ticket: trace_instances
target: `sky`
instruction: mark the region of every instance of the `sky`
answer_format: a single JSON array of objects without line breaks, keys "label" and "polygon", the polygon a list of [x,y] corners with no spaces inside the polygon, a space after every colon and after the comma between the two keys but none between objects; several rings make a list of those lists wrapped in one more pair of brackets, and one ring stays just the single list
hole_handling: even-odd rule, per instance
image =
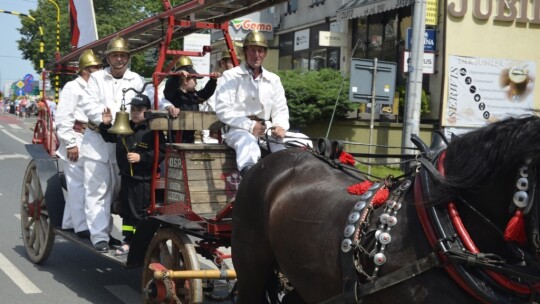
[{"label": "sky", "polygon": [[[22,54],[18,47],[17,40],[20,40],[20,35],[17,29],[21,28],[20,16],[4,13],[0,13],[0,27],[1,31],[0,52],[0,90],[3,90],[6,82],[11,83],[21,79],[27,74],[32,74],[37,81],[39,77],[30,61],[22,59]],[[37,6],[37,0],[0,0],[0,8],[1,10],[18,12],[22,14],[28,14],[30,9],[34,10]]]}]

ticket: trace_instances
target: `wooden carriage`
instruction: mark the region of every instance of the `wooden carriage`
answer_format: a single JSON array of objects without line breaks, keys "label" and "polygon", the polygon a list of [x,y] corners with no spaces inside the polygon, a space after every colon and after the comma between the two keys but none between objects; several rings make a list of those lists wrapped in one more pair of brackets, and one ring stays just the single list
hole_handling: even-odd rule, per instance
[{"label": "wooden carriage", "polygon": [[[166,160],[160,165],[156,159],[153,166],[164,169],[159,177],[156,173],[152,178],[151,204],[148,218],[139,224],[127,256],[114,256],[112,251],[97,254],[128,267],[143,267],[142,286],[145,302],[158,303],[170,303],[174,301],[185,303],[200,303],[205,299],[226,301],[234,297],[233,284],[225,284],[225,291],[216,292],[215,278],[224,282],[235,279],[235,273],[224,260],[231,257],[221,247],[230,247],[231,235],[231,215],[235,192],[241,179],[237,170],[234,151],[223,144],[202,144],[166,143]],[[163,0],[164,11],[109,36],[72,51],[49,64],[49,68],[57,73],[77,71],[76,63],[83,50],[92,49],[99,56],[103,55],[109,41],[117,35],[129,40],[132,53],[143,51],[151,47],[158,47],[159,55],[152,81],[155,88],[168,76],[175,62],[181,55],[203,56],[212,49],[205,46],[201,52],[186,51],[170,49],[170,42],[191,33],[211,29],[222,30],[234,63],[238,64],[232,41],[228,31],[229,20],[272,6],[283,1],[239,0],[224,1],[210,0],[189,0],[173,8],[167,0]],[[48,110],[38,116],[32,145],[26,145],[31,158],[24,177],[21,195],[21,225],[24,243],[29,260],[37,264],[44,263],[51,253],[56,234],[95,253],[89,240],[78,238],[74,232],[60,229],[65,205],[64,193],[67,188],[62,170],[55,155],[57,143]],[[214,113],[192,112],[182,112],[179,117],[172,119],[163,111],[153,110],[149,118],[150,124],[157,137],[159,132],[174,132],[178,130],[219,130],[221,126]],[[199,263],[201,257],[210,260],[217,269],[201,271]],[[154,108],[158,108],[157,89],[154,98]],[[203,279],[207,280],[203,293]],[[48,75],[43,71],[44,79]]]}]

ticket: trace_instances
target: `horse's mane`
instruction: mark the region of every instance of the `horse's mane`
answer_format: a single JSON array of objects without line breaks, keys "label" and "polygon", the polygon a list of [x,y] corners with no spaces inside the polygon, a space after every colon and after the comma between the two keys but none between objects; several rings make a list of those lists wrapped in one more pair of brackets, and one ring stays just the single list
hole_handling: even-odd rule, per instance
[{"label": "horse's mane", "polygon": [[447,149],[444,165],[446,176],[446,185],[451,193],[461,193],[465,191],[477,191],[499,178],[515,178],[517,171],[524,163],[527,158],[532,158],[540,154],[540,118],[536,116],[524,116],[526,117],[504,119],[463,135],[453,137]]}]

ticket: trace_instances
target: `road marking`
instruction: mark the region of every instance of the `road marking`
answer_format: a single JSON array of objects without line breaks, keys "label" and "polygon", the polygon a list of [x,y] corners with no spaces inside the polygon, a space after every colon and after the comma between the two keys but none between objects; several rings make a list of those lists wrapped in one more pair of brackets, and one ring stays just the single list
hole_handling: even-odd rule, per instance
[{"label": "road marking", "polygon": [[3,255],[0,252],[0,267],[9,278],[26,294],[30,294],[41,293],[42,291],[35,285],[21,272]]},{"label": "road marking", "polygon": [[8,131],[6,130],[2,130],[2,132],[3,132],[7,135],[20,142],[24,144],[31,144],[19,138],[12,134]]},{"label": "road marking", "polygon": [[110,285],[106,286],[103,286],[123,303],[129,304],[132,303],[140,303],[141,301],[142,295],[130,287],[126,285]]},{"label": "road marking", "polygon": [[11,159],[15,158],[19,158],[28,159],[29,157],[28,155],[20,154],[16,153],[14,154],[0,155],[0,160]]},{"label": "road marking", "polygon": [[23,128],[16,124],[9,124],[7,125],[11,127],[9,128],[16,129],[21,129]]}]

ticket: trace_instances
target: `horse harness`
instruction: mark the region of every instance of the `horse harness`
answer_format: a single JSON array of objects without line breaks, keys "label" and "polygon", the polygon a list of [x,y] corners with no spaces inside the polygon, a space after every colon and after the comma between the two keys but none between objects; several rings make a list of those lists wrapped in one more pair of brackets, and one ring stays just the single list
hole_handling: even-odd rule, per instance
[{"label": "horse harness", "polygon": [[[479,252],[474,245],[461,221],[453,201],[442,207],[418,203],[429,201],[432,182],[439,182],[445,178],[432,163],[442,163],[443,158],[429,150],[423,153],[424,157],[419,158],[422,170],[417,174],[401,181],[391,192],[388,198],[382,206],[383,212],[377,219],[377,230],[368,230],[375,210],[373,199],[382,188],[393,186],[388,180],[374,183],[359,199],[354,205],[346,221],[340,250],[343,278],[343,294],[327,300],[323,304],[338,303],[360,303],[363,297],[400,283],[436,267],[443,266],[456,283],[475,298],[486,303],[506,303],[528,297],[531,303],[540,287],[540,275],[527,270],[527,265],[535,264],[538,268],[538,263],[524,251],[514,244],[510,244],[516,256],[521,256],[522,265],[508,265],[498,255]],[[379,270],[386,262],[385,248],[392,242],[391,232],[398,220],[399,210],[406,194],[413,184],[413,179],[417,212],[427,237],[434,251],[421,259],[383,276],[378,277]],[[534,209],[540,208],[540,202],[534,204],[534,200],[539,200],[534,188],[530,191],[532,195],[523,190],[526,184],[531,185],[524,177],[534,178],[533,170],[525,166],[518,174],[517,190],[511,210],[520,209],[527,213]],[[361,263],[362,257],[366,257],[373,262],[373,268],[370,274]],[[510,277],[536,282],[533,286],[511,280]],[[538,235],[538,218],[532,217],[534,234]],[[339,144],[334,143],[331,149],[327,149],[339,155]],[[538,236],[532,241],[539,252]],[[319,149],[323,156],[318,156],[328,161],[324,150]],[[370,237],[372,242],[366,242]]]},{"label": "horse harness", "polygon": [[[505,303],[519,301],[525,301],[534,302],[536,291],[540,289],[540,275],[526,269],[535,264],[538,269],[538,263],[526,252],[517,246],[515,242],[508,243],[515,256],[521,261],[520,265],[509,265],[501,258],[494,254],[480,252],[469,235],[462,222],[454,202],[450,202],[442,206],[422,204],[432,200],[431,185],[445,177],[440,172],[444,172],[442,165],[445,155],[445,150],[431,159],[421,159],[422,171],[417,175],[414,187],[417,213],[429,242],[436,252],[445,269],[455,282],[471,295],[480,301],[486,303]],[[535,174],[534,169],[529,167],[530,161],[526,161],[518,173],[516,185],[517,189],[509,210],[528,213],[533,209],[539,208],[539,203],[533,204],[538,198],[533,187],[528,192],[529,185],[535,185],[528,180],[534,180]],[[464,205],[470,208],[479,215],[485,222],[493,223],[464,200],[460,200]],[[538,231],[538,221],[537,217],[531,217],[533,230]],[[538,253],[538,245],[533,241]],[[527,284],[523,280],[536,283]]]},{"label": "horse harness", "polygon": [[[344,231],[340,250],[343,278],[343,295],[339,297],[346,303],[359,303],[363,297],[404,281],[439,265],[439,261],[433,253],[415,262],[379,278],[377,274],[386,261],[385,249],[392,241],[391,231],[398,221],[398,217],[404,198],[412,184],[412,178],[406,178],[394,188],[383,205],[377,207],[372,203],[376,193],[384,187],[388,187],[388,181],[375,183],[362,195],[349,214]],[[370,223],[374,220],[373,213],[376,208],[384,208],[382,213],[377,220],[377,227],[375,231],[369,230]],[[361,262],[363,256],[373,262],[374,266],[370,275]],[[374,237],[372,242],[368,241],[370,234]]]},{"label": "horse harness", "polygon": [[[391,231],[398,221],[398,215],[405,197],[412,185],[413,175],[400,181],[394,180],[390,178],[373,184],[366,192],[361,195],[349,214],[344,228],[340,251],[340,256],[342,264],[343,284],[343,294],[327,300],[323,304],[338,303],[359,303],[363,297],[404,281],[439,265],[439,260],[434,252],[429,255],[417,261],[391,273],[379,278],[377,274],[386,261],[385,248],[392,240]],[[343,150],[341,142],[337,141],[331,142],[325,139],[319,139],[316,150],[313,155],[350,175],[349,170],[343,170],[349,165],[344,165],[336,161]],[[374,204],[374,199],[380,190],[394,187],[383,205]],[[374,209],[383,208],[383,212],[378,218],[378,226],[376,231],[368,230],[374,214]],[[368,257],[373,261],[374,267],[371,274],[361,265],[361,257]],[[367,237],[373,237],[374,242],[364,245],[363,241]],[[393,186],[399,182],[397,186]]]}]

